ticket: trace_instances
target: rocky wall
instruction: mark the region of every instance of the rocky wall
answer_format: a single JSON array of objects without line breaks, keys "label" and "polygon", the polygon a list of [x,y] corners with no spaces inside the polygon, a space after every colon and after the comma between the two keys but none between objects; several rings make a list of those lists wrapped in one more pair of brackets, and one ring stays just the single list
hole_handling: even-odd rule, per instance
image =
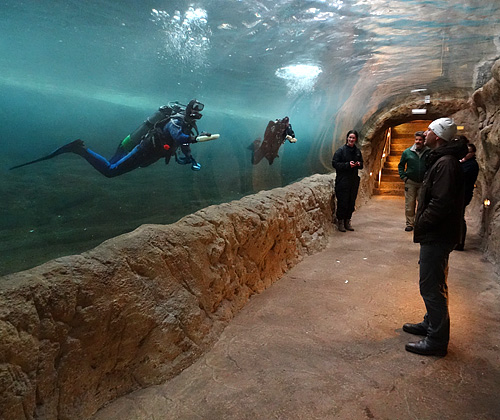
[{"label": "rocky wall", "polygon": [[89,252],[57,259],[33,269],[0,278],[0,418],[5,420],[38,419],[86,419],[111,400],[134,390],[163,382],[182,371],[213,345],[226,325],[254,294],[264,290],[307,255],[323,249],[333,228],[333,175],[316,175],[286,187],[260,193],[229,203],[203,209],[171,225],[144,225],[132,232],[107,241]]},{"label": "rocky wall", "polygon": [[[472,112],[469,124],[476,127],[475,133],[470,138],[477,148],[477,158],[480,168],[478,179],[478,188],[474,194],[474,202],[470,205],[476,205],[478,211],[473,213],[473,217],[481,217],[481,229],[485,254],[494,263],[498,272],[500,272],[500,176],[499,172],[500,162],[500,60],[497,60],[491,70],[492,78],[473,94],[471,102]],[[489,206],[483,206],[484,200],[489,200]]]}]

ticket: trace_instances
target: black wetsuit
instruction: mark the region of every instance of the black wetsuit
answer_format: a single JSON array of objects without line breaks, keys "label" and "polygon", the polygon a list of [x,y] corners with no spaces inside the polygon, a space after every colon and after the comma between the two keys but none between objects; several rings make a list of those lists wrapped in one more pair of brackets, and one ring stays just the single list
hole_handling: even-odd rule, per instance
[{"label": "black wetsuit", "polygon": [[254,143],[253,148],[255,149],[252,158],[252,163],[257,164],[265,157],[268,161],[270,166],[273,163],[275,158],[278,157],[278,152],[280,148],[285,142],[287,136],[296,137],[291,125],[287,118],[281,120],[269,121],[268,125],[265,132],[263,141],[257,140]]}]

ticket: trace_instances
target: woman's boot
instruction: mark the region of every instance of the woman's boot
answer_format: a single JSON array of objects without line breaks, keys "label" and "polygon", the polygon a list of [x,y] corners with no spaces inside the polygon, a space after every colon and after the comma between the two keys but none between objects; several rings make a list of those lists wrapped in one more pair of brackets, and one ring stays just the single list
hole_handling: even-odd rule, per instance
[{"label": "woman's boot", "polygon": [[354,231],[353,227],[352,229],[351,221],[350,219],[346,219],[345,222],[345,229],[347,229],[349,231]]},{"label": "woman's boot", "polygon": [[344,226],[344,220],[338,220],[338,230],[341,232],[346,232],[346,230]]}]

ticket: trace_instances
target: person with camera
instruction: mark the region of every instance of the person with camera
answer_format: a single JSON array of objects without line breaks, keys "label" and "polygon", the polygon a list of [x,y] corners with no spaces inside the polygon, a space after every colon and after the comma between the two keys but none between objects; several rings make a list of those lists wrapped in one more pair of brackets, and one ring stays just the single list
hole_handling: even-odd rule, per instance
[{"label": "person with camera", "polygon": [[363,160],[361,152],[356,146],[359,137],[358,132],[354,130],[350,130],[347,134],[346,139],[346,143],[336,151],[332,159],[332,165],[336,171],[335,186],[335,193],[337,201],[336,218],[337,216],[337,225],[340,232],[354,231],[351,224],[351,218],[355,208],[355,204],[359,187],[360,181],[358,170],[363,168]]}]

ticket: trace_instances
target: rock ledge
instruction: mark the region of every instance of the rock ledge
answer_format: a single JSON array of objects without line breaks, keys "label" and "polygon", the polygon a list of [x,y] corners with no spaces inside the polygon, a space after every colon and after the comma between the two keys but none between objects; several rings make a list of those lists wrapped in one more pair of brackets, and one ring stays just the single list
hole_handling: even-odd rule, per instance
[{"label": "rock ledge", "polygon": [[7,420],[33,419],[86,419],[108,402],[131,391],[167,380],[186,368],[211,347],[227,324],[253,294],[262,292],[304,257],[326,247],[329,234],[333,231],[332,210],[333,175],[316,175],[286,187],[260,193],[229,203],[203,209],[171,225],[144,225],[132,232],[107,241],[89,252],[57,259],[35,268],[1,278],[0,292],[0,418]]}]

